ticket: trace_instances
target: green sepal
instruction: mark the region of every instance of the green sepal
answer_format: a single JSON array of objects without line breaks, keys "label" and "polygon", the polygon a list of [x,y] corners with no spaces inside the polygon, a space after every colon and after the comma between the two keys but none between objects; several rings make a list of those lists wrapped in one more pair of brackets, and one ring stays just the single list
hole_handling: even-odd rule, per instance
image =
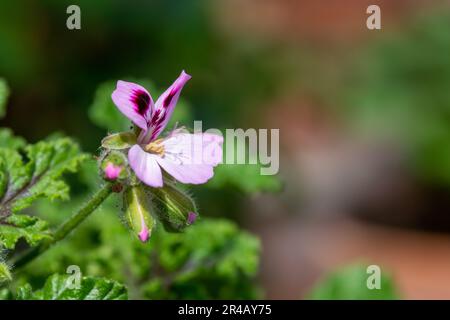
[{"label": "green sepal", "polygon": [[102,147],[106,149],[117,150],[121,150],[125,149],[130,148],[137,143],[137,139],[135,133],[133,132],[120,132],[122,133],[118,133],[112,134],[104,138],[101,143]]}]

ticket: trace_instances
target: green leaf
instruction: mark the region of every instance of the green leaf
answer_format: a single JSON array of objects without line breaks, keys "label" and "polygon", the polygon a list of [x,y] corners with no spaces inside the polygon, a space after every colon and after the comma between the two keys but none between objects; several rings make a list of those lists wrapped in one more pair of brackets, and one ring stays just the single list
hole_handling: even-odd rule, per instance
[{"label": "green leaf", "polygon": [[[68,138],[60,138],[49,141],[44,141],[21,148],[24,152],[25,157],[17,150],[9,148],[0,148],[0,246],[9,249],[13,249],[18,240],[24,238],[32,247],[40,241],[51,237],[46,222],[36,217],[15,214],[28,207],[36,200],[40,198],[51,199],[68,199],[69,193],[69,187],[62,179],[62,175],[66,172],[75,172],[79,164],[85,159],[86,155],[80,152],[78,145]],[[17,142],[17,146],[23,142]]]},{"label": "green leaf", "polygon": [[9,300],[13,298],[13,296],[10,290],[6,288],[2,288],[4,289],[0,289],[0,300]]},{"label": "green leaf", "polygon": [[39,198],[46,198],[51,200],[68,198],[69,187],[60,177],[66,172],[75,172],[78,166],[87,156],[80,152],[78,145],[68,138],[61,138],[50,141],[45,141],[25,147],[25,152],[27,160],[23,160],[21,154],[15,150],[10,149],[0,148],[0,218],[17,212],[31,205],[33,201]]},{"label": "green leaf", "polygon": [[16,299],[19,300],[32,300],[36,299],[35,295],[33,293],[31,285],[28,283],[26,283],[18,288],[16,294]]},{"label": "green leaf", "polygon": [[17,294],[17,299],[20,300],[126,300],[128,297],[127,290],[125,286],[115,281],[96,277],[82,277],[78,289],[76,286],[76,281],[73,281],[73,276],[55,274],[48,278],[43,288],[40,290],[33,292],[30,285],[26,284],[18,289]]},{"label": "green leaf", "polygon": [[163,298],[174,299],[228,299],[233,298],[250,299],[258,296],[253,280],[259,266],[260,241],[250,234],[241,230],[233,223],[223,219],[214,220],[210,219],[202,219],[186,229],[185,233],[180,234],[160,232],[154,234],[153,242],[156,258],[156,264],[159,271],[145,286],[145,297],[152,299],[159,299]]},{"label": "green leaf", "polygon": [[11,130],[7,128],[0,128],[0,148],[5,148],[18,149],[25,146],[26,142],[23,138],[14,136]]},{"label": "green leaf", "polygon": [[11,275],[9,266],[5,263],[0,261],[0,284],[5,283],[3,282],[8,282],[12,280],[12,276]]},{"label": "green leaf", "polygon": [[49,231],[47,222],[46,222],[36,217],[14,214],[0,221],[0,248],[4,247],[7,249],[13,249],[19,239],[24,238],[30,246],[34,246],[44,239],[52,239]]},{"label": "green leaf", "polygon": [[9,88],[5,80],[1,78],[0,79],[0,119],[4,117],[6,113],[6,106],[10,91],[9,92]]},{"label": "green leaf", "polygon": [[381,272],[380,289],[369,289],[367,285],[367,280],[373,273],[367,273],[367,265],[360,264],[356,264],[336,271],[330,274],[322,281],[315,286],[308,298],[322,300],[322,299],[331,300],[357,300],[355,299],[371,300],[380,299],[384,300],[399,299],[392,279],[389,274],[382,270]]}]

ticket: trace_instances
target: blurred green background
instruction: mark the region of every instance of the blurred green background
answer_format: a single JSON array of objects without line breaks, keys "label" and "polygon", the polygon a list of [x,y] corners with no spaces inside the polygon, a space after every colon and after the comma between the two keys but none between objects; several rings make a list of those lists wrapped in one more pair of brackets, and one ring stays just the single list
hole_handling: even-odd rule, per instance
[{"label": "blurred green background", "polygon": [[[391,272],[404,298],[450,298],[449,284],[438,279],[447,278],[450,259],[450,8],[440,1],[361,1],[227,0],[77,1],[1,1],[0,8],[0,77],[6,79],[11,91],[7,115],[0,123],[32,143],[57,132],[74,137],[86,152],[96,153],[101,139],[107,133],[127,126],[116,113],[109,98],[116,79],[131,79],[147,85],[154,98],[185,69],[193,77],[186,87],[174,117],[189,128],[194,120],[203,120],[203,128],[280,128],[280,175],[263,178],[255,166],[220,166],[215,178],[205,186],[192,188],[206,221],[197,227],[200,238],[209,241],[208,229],[223,228],[223,234],[203,255],[218,253],[228,240],[237,242],[236,251],[231,250],[228,265],[195,272],[176,280],[147,279],[148,257],[153,248],[144,248],[128,239],[128,232],[115,246],[111,231],[122,227],[111,219],[120,204],[115,199],[85,226],[82,233],[56,250],[25,276],[40,284],[47,269],[63,273],[66,265],[78,264],[90,274],[126,278],[135,298],[265,297],[294,299],[307,296],[314,284],[329,271],[360,259],[384,266]],[[167,246],[168,257],[162,257],[163,270],[174,272],[190,259],[176,256],[172,242],[184,242],[179,236],[154,238],[150,246]],[[85,168],[81,175],[69,177],[75,199],[81,198],[96,183],[85,179],[93,169]],[[382,11],[382,30],[366,29],[366,9],[369,4],[379,4]],[[35,208],[36,212],[55,222],[64,219],[57,214],[72,207],[63,203]],[[81,30],[68,30],[66,9],[72,3],[81,7]],[[207,217],[218,217],[235,221],[215,220],[207,221]],[[194,252],[199,247],[187,245],[186,252]],[[238,226],[256,235],[239,232]],[[196,238],[195,228],[186,237]]]}]

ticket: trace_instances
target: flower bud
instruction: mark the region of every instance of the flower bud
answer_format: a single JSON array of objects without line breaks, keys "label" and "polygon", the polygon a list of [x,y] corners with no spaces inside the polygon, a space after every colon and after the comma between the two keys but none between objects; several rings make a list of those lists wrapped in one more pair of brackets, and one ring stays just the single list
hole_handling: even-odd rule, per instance
[{"label": "flower bud", "polygon": [[103,157],[100,164],[101,172],[105,180],[111,181],[122,180],[127,177],[126,162],[127,161],[124,154],[120,152],[114,151],[110,151],[107,155]]},{"label": "flower bud", "polygon": [[146,194],[142,185],[136,185],[128,188],[124,193],[124,199],[125,215],[128,223],[131,229],[137,234],[139,239],[143,242],[146,242],[150,238],[151,232],[154,226],[154,220],[151,214],[151,205],[150,200],[147,194]]},{"label": "flower bud", "polygon": [[195,203],[190,196],[183,191],[177,188],[174,184],[166,182],[162,188],[155,188],[151,190],[154,195],[154,202],[157,207],[156,213],[159,219],[163,224],[166,230],[170,232],[181,232],[195,221],[198,216]]},{"label": "flower bud", "polygon": [[121,172],[123,169],[123,167],[114,165],[112,162],[108,162],[106,166],[104,171],[105,175],[105,178],[109,180],[116,180],[119,176]]}]

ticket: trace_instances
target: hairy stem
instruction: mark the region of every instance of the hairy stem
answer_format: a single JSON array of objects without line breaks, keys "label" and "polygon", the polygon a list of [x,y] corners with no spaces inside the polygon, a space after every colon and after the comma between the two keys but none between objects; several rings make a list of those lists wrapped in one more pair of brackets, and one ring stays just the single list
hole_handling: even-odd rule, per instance
[{"label": "hairy stem", "polygon": [[15,269],[22,267],[49,249],[53,245],[62,240],[82,222],[96,209],[98,208],[103,201],[105,201],[112,192],[112,183],[105,183],[92,197],[89,201],[85,203],[82,207],[67,220],[58,227],[53,236],[52,240],[44,242],[37,246],[28,250],[23,254],[19,256],[11,262]]}]

